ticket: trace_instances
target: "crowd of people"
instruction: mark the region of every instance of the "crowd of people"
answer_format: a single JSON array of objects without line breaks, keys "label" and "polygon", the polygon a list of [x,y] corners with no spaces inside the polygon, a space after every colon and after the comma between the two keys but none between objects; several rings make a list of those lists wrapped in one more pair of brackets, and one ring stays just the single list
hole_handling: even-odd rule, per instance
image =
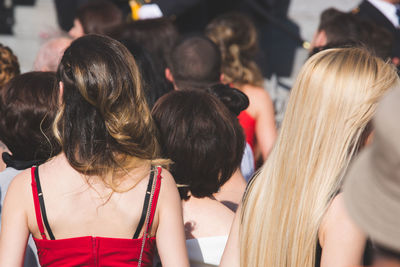
[{"label": "crowd of people", "polygon": [[283,122],[277,130],[273,101],[264,87],[264,77],[256,62],[259,35],[251,17],[238,12],[228,12],[215,17],[204,26],[201,33],[181,34],[171,18],[150,18],[142,20],[127,20],[121,9],[110,1],[95,0],[78,7],[72,29],[64,36],[49,40],[38,52],[32,71],[21,74],[18,59],[9,47],[0,45],[0,200],[0,266],[148,266],[301,267],[400,266],[400,143],[398,139],[400,131],[396,118],[400,108],[400,85],[396,33],[363,14],[366,5],[397,7],[400,2],[393,0],[365,0],[358,9],[346,13],[332,8],[323,11],[310,51],[310,57],[304,64],[291,90]]}]

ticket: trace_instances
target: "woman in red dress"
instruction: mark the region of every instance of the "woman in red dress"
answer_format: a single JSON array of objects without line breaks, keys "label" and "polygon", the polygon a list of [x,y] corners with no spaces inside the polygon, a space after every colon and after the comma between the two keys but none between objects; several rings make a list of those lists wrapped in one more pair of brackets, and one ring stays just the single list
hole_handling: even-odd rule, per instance
[{"label": "woman in red dress", "polygon": [[0,238],[0,267],[22,266],[24,252],[29,234],[33,235],[37,247],[41,266],[151,266],[156,246],[163,266],[188,266],[179,194],[172,176],[159,166],[169,162],[158,157],[158,146],[155,136],[155,129],[141,88],[139,74],[135,61],[126,48],[117,41],[99,35],[88,35],[74,41],[65,52],[58,69],[60,107],[54,123],[54,131],[63,149],[62,153],[43,164],[24,171],[14,179],[9,188],[4,205]]}]

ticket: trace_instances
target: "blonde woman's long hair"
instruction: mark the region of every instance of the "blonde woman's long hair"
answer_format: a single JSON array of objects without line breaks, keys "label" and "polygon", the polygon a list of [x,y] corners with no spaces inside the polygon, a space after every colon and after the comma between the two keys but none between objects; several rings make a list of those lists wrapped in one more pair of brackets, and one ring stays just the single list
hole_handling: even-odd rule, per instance
[{"label": "blonde woman's long hair", "polygon": [[344,48],[323,51],[310,58],[302,69],[292,90],[286,113],[278,139],[267,161],[249,186],[242,207],[240,232],[241,266],[252,267],[266,266],[281,267],[287,266],[300,267],[313,267],[320,223],[331,201],[338,191],[342,182],[343,174],[357,150],[364,130],[374,114],[377,102],[386,91],[399,81],[394,67],[371,55],[361,48]]}]

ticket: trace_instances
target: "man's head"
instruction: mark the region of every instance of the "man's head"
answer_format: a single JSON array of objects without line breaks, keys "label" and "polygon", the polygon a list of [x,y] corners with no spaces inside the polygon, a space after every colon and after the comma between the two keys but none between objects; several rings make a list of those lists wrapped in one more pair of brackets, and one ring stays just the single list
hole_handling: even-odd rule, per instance
[{"label": "man's head", "polygon": [[352,13],[348,13],[340,11],[334,8],[329,8],[322,12],[320,18],[320,24],[312,42],[312,48],[311,55],[321,50],[329,48],[337,48],[346,47],[361,46],[366,48],[377,56],[385,60],[389,59],[392,49],[393,39],[391,33],[369,21],[363,20]]},{"label": "man's head", "polygon": [[209,86],[220,82],[221,74],[221,57],[219,49],[212,41],[205,37],[201,36],[187,38],[181,41],[172,49],[168,64],[168,68],[166,70],[166,75],[167,79],[174,83],[175,89],[190,88],[205,88]]}]

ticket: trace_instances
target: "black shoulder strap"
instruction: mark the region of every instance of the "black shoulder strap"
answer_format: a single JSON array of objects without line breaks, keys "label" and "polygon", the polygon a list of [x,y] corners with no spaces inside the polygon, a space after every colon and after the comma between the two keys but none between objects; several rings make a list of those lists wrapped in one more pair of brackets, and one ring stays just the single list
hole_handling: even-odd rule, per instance
[{"label": "black shoulder strap", "polygon": [[151,194],[151,192],[154,180],[154,175],[155,169],[153,165],[151,168],[149,181],[148,184],[147,188],[144,202],[141,216],[140,220],[134,235],[133,234],[133,239],[137,239],[138,238],[145,221],[147,213],[149,203]]},{"label": "black shoulder strap", "polygon": [[37,186],[38,197],[40,206],[41,212],[43,218],[43,222],[51,240],[55,240],[55,238],[51,230],[50,226],[48,222],[47,216],[45,208],[44,200],[39,177],[39,173],[38,172],[39,167],[38,165],[35,169],[35,178]]}]

